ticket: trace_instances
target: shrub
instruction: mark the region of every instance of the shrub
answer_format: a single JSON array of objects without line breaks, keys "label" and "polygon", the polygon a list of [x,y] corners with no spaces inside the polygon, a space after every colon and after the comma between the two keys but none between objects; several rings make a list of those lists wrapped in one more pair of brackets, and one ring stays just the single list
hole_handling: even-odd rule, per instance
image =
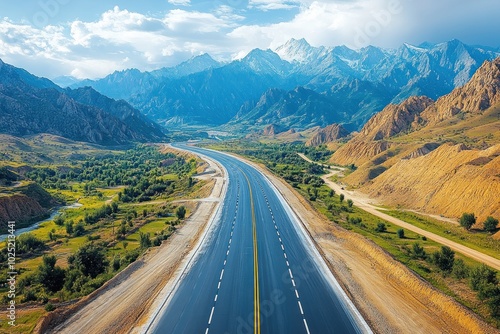
[{"label": "shrub", "polygon": [[339,198],[341,203],[343,202],[345,198],[344,194],[340,194]]},{"label": "shrub", "polygon": [[353,206],[353,201],[350,199],[348,199],[347,202],[349,208],[352,208]]},{"label": "shrub", "polygon": [[55,308],[55,307],[52,303],[48,302],[45,306],[45,310],[48,312],[50,312],[54,310]]},{"label": "shrub", "polygon": [[176,211],[176,215],[178,219],[184,219],[186,214],[186,208],[183,206],[179,206],[181,207],[178,207]]},{"label": "shrub", "polygon": [[26,233],[19,235],[17,238],[17,253],[20,254],[31,253],[44,250],[46,247],[45,243],[30,233]]},{"label": "shrub", "polygon": [[482,264],[470,270],[469,281],[470,286],[473,290],[478,291],[483,287],[489,284],[498,284],[498,280],[496,276],[496,272],[490,268],[483,264]]}]

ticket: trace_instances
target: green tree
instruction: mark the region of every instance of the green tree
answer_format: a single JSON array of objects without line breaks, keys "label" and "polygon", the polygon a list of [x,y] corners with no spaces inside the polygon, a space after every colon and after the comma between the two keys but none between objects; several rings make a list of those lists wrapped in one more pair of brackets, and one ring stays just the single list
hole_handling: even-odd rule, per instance
[{"label": "green tree", "polygon": [[65,226],[66,230],[66,232],[68,235],[72,235],[74,231],[73,222],[74,221],[68,221]]},{"label": "green tree", "polygon": [[483,287],[489,284],[498,284],[498,280],[496,276],[496,272],[487,266],[482,264],[476,267],[475,267],[470,271],[469,278],[469,284],[473,290],[478,291]]},{"label": "green tree", "polygon": [[462,259],[455,259],[453,266],[452,273],[453,276],[458,279],[462,279],[468,277],[469,273],[469,268],[467,267]]},{"label": "green tree", "polygon": [[72,256],[70,256],[69,261],[76,269],[80,270],[82,274],[89,277],[94,278],[105,271],[109,263],[106,257],[104,249],[100,246],[90,243],[83,246]]},{"label": "green tree", "polygon": [[145,233],[141,232],[139,233],[140,239],[140,247],[144,249],[151,247],[152,244],[149,233]]},{"label": "green tree", "polygon": [[178,207],[176,211],[176,215],[178,219],[184,219],[186,214],[186,208],[183,206],[179,206],[181,207]]},{"label": "green tree", "polygon": [[344,194],[340,194],[340,202],[342,203],[343,202],[345,197]]},{"label": "green tree", "polygon": [[406,236],[405,235],[404,229],[398,229],[397,232],[398,237],[401,239],[402,239]]},{"label": "green tree", "polygon": [[62,289],[64,284],[65,275],[65,271],[61,268],[59,266],[55,266],[57,260],[54,255],[43,255],[43,262],[38,268],[37,278],[38,282],[51,292],[56,292]]},{"label": "green tree", "polygon": [[377,225],[377,227],[375,229],[376,232],[385,232],[387,231],[387,227],[386,227],[385,223],[379,222]]},{"label": "green tree", "polygon": [[82,221],[80,221],[74,226],[73,235],[75,237],[77,237],[82,235],[85,234],[85,229],[84,225]]},{"label": "green tree", "polygon": [[460,225],[468,230],[476,223],[476,218],[474,214],[475,213],[463,213],[463,214],[460,219]]},{"label": "green tree", "polygon": [[451,248],[447,246],[442,246],[441,251],[433,253],[432,256],[432,262],[438,266],[440,270],[444,271],[445,272],[451,272],[451,271],[453,267],[455,254],[453,250],[451,250]]},{"label": "green tree", "polygon": [[495,217],[489,216],[488,216],[486,220],[483,224],[484,228],[485,231],[489,232],[493,232],[496,230],[499,223],[498,219],[493,218]]},{"label": "green tree", "polygon": [[347,200],[348,207],[352,208],[353,206],[353,201],[350,199]]},{"label": "green tree", "polygon": [[414,243],[412,247],[412,249],[411,254],[412,258],[425,260],[427,257],[427,255],[423,247],[421,247],[419,243]]},{"label": "green tree", "polygon": [[335,191],[332,189],[330,189],[329,192],[329,197],[333,197],[335,195]]},{"label": "green tree", "polygon": [[63,226],[65,222],[65,220],[62,215],[58,215],[54,220],[54,223],[58,226]]}]

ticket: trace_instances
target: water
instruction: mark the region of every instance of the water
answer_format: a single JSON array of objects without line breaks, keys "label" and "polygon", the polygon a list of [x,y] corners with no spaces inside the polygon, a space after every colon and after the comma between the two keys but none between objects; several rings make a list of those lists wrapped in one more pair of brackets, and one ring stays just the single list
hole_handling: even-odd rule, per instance
[{"label": "water", "polygon": [[[34,230],[38,228],[41,223],[47,222],[52,220],[64,210],[69,209],[73,209],[78,208],[82,206],[83,205],[79,203],[75,203],[70,205],[66,206],[59,207],[57,210],[53,211],[49,217],[43,220],[37,222],[25,228],[23,228],[16,230],[14,234],[17,236]],[[6,237],[7,239],[8,234],[3,234],[1,235],[0,236],[0,240],[5,240]]]}]

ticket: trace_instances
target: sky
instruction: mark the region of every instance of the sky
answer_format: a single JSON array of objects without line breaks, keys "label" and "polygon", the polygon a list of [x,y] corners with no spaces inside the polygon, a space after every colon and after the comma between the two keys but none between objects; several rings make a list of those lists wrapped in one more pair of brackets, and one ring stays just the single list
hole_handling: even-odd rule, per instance
[{"label": "sky", "polygon": [[208,53],[217,60],[228,61],[241,58],[254,48],[273,49],[292,38],[304,38],[313,46],[330,46],[344,45],[356,49],[369,45],[395,49],[405,43],[417,45],[424,42],[438,43],[457,38],[467,44],[500,48],[500,1],[496,0],[250,0],[126,0],[122,1],[96,0],[24,0],[20,1],[0,0],[0,59],[15,66],[24,68],[34,74],[52,79],[61,76],[72,76],[78,78],[99,78],[118,70],[137,68],[143,71],[173,66],[194,56]]}]

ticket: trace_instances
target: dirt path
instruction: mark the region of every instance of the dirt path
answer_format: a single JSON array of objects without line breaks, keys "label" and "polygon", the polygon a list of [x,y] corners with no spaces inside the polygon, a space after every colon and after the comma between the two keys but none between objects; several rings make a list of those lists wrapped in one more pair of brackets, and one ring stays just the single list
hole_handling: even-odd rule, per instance
[{"label": "dirt path", "polygon": [[[144,323],[151,316],[150,312],[154,311],[158,295],[165,292],[165,287],[179,271],[193,247],[197,242],[218,203],[214,201],[203,201],[198,204],[197,209],[183,226],[159,248],[152,249],[145,257],[126,269],[102,288],[96,295],[68,319],[50,332],[71,334],[78,333],[129,333],[133,327]],[[216,181],[210,198],[216,198],[222,195],[225,183],[222,172],[218,165],[212,161],[207,159],[211,167],[218,172],[212,176]]]},{"label": "dirt path", "polygon": [[[346,190],[340,185],[330,180],[331,177],[339,174],[342,170],[342,167],[336,170],[332,170],[329,174],[322,176],[322,178],[327,186],[334,190],[338,194],[343,193],[347,198],[351,199],[356,206],[372,214],[389,222],[419,234],[433,240],[475,260],[485,264],[497,270],[500,270],[500,260],[450,240],[446,238],[419,228],[402,220],[398,219],[379,211],[381,209],[373,205],[377,202],[365,195],[355,191]],[[431,217],[456,224],[455,221],[437,216],[431,216]],[[315,162],[306,157],[304,154],[298,153],[299,156],[310,163],[315,163]]]},{"label": "dirt path", "polygon": [[372,200],[366,196],[355,191],[346,190],[336,183],[330,180],[329,178],[337,174],[339,171],[334,171],[322,177],[326,184],[337,193],[342,193],[349,199],[351,199],[356,206],[372,214],[389,222],[419,234],[443,245],[445,245],[458,252],[475,260],[485,264],[497,270],[500,270],[500,260],[470,248],[428,231],[422,229],[379,211],[379,209],[374,205]]},{"label": "dirt path", "polygon": [[437,291],[376,245],[362,236],[339,227],[320,214],[286,182],[276,177],[263,166],[249,162],[263,172],[278,189],[293,209],[315,242],[317,247],[337,279],[375,333],[498,333],[500,332],[486,324],[474,314],[451,298]]}]

